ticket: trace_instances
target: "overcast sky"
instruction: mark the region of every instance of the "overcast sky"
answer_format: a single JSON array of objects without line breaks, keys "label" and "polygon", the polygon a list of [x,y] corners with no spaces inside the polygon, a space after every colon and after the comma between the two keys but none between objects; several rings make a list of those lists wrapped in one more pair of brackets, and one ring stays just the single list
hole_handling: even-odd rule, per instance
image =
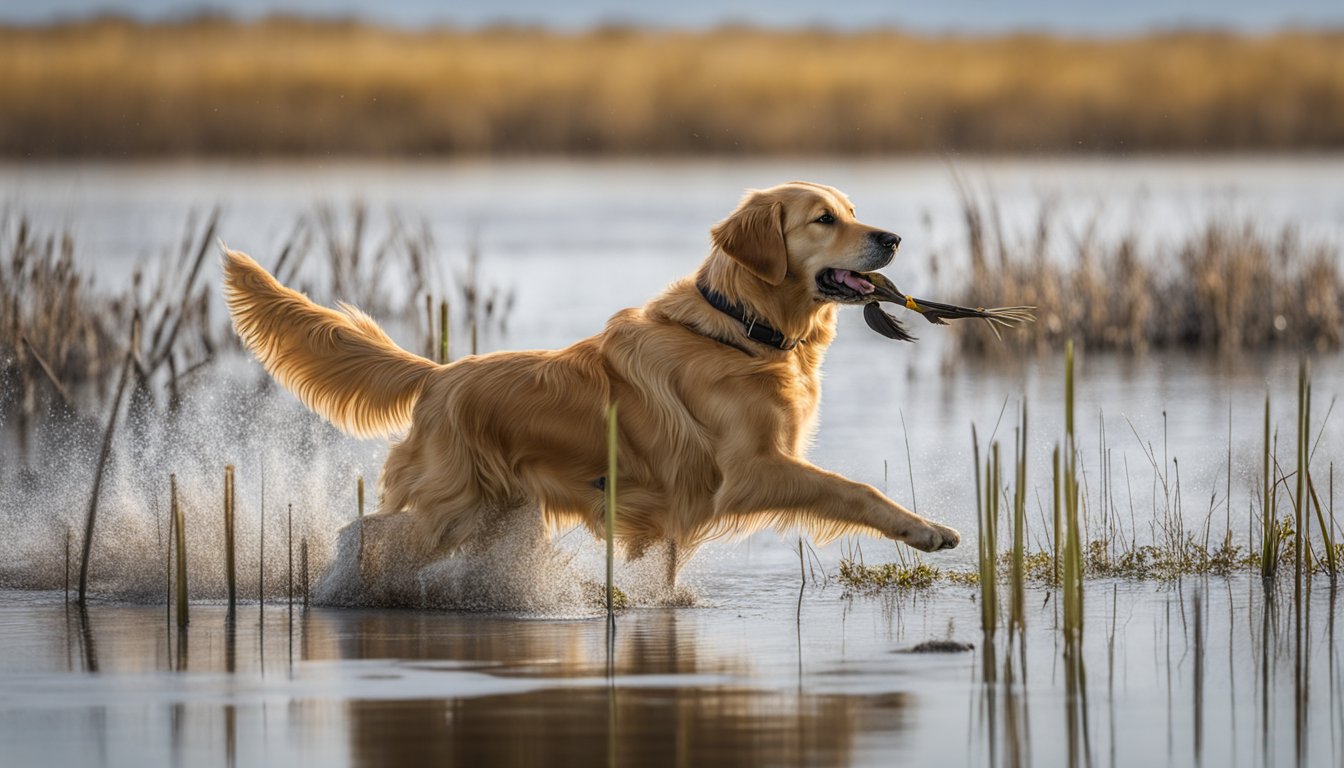
[{"label": "overcast sky", "polygon": [[924,32],[992,32],[1034,30],[1105,35],[1182,27],[1216,27],[1251,32],[1270,31],[1287,26],[1344,26],[1344,0],[1105,0],[885,0],[853,0],[843,3],[810,0],[779,0],[767,3],[728,3],[717,0],[674,0],[670,2],[621,3],[610,0],[491,0],[487,2],[454,2],[450,0],[383,0],[372,2],[345,0],[33,0],[0,0],[0,23],[38,23],[111,11],[148,19],[182,17],[205,9],[250,18],[276,12],[323,16],[349,16],[410,27],[440,23],[471,27],[500,22],[541,25],[570,30],[611,23],[700,28],[730,22],[779,27],[820,24],[843,30],[886,24]]}]

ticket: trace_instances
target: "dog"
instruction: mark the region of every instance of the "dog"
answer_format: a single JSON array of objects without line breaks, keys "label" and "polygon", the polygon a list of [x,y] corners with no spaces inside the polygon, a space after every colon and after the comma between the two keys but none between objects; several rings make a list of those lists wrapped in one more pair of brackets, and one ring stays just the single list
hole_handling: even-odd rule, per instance
[{"label": "dog", "polygon": [[639,558],[656,545],[667,546],[670,583],[696,549],[708,540],[770,528],[806,530],[821,543],[850,533],[884,536],[930,552],[957,546],[959,533],[915,514],[874,489],[808,463],[804,453],[817,426],[823,356],[835,335],[838,306],[863,303],[873,288],[861,275],[891,263],[901,238],[858,221],[849,198],[833,187],[797,181],[747,193],[732,213],[711,228],[711,252],[694,274],[675,282],[641,308],[618,311],[598,334],[554,351],[509,351],[469,356],[442,366],[398,347],[372,319],[353,307],[325,308],[281,284],[241,251],[224,250],[225,296],[237,334],[270,374],[314,411],[347,433],[364,437],[396,435],[380,477],[380,517],[399,516],[409,524],[404,555],[408,565],[446,556],[493,533],[510,510],[532,509],[552,531],[582,523],[597,538],[604,538],[608,404],[618,406],[618,504],[613,531],[627,558]]}]

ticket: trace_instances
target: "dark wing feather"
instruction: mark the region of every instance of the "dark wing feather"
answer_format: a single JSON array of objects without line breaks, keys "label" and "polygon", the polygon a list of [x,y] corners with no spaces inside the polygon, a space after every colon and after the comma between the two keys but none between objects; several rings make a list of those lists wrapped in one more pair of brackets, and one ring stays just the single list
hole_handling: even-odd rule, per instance
[{"label": "dark wing feather", "polygon": [[876,301],[865,304],[863,312],[865,320],[871,329],[888,338],[905,341],[915,341],[916,337],[912,336],[896,318],[882,310],[880,304]]}]

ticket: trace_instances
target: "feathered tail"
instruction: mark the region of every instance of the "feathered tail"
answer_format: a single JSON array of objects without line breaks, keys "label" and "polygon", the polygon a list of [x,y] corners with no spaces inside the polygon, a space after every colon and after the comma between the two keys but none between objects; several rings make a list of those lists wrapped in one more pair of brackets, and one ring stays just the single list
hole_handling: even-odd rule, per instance
[{"label": "feathered tail", "polygon": [[385,436],[409,426],[413,408],[430,374],[438,368],[437,364],[399,348],[372,319],[352,306],[340,304],[340,312],[317,305],[300,293],[283,286],[251,258],[242,252],[224,249],[225,297],[237,333],[270,374],[308,407],[344,431],[360,437]]}]

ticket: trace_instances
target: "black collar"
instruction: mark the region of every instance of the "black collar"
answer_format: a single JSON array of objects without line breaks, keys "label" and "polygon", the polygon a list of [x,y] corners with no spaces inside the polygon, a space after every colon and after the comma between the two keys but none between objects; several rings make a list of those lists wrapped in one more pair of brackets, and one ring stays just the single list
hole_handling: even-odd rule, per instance
[{"label": "black collar", "polygon": [[697,280],[696,286],[703,297],[716,309],[742,323],[748,338],[783,351],[790,351],[798,345],[798,340],[789,340],[784,334],[758,319],[750,318],[746,310],[742,305],[731,302],[725,297]]}]

